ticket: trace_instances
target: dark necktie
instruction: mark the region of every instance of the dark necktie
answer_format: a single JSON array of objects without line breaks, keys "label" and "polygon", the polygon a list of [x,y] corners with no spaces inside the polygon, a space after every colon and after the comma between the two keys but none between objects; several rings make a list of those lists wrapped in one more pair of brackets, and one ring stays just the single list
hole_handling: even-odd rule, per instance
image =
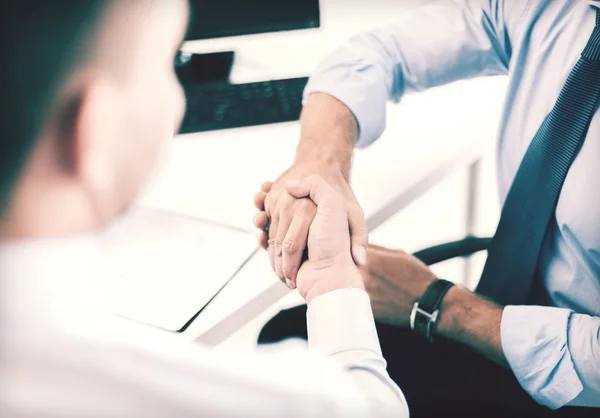
[{"label": "dark necktie", "polygon": [[496,233],[488,250],[488,257],[477,292],[503,304],[526,304],[530,295],[543,242],[549,226],[553,222],[555,210],[562,186],[571,165],[586,136],[592,118],[600,100],[600,10],[597,10],[596,24],[591,37],[579,60],[569,75],[556,103],[533,139],[522,161],[505,201]]}]

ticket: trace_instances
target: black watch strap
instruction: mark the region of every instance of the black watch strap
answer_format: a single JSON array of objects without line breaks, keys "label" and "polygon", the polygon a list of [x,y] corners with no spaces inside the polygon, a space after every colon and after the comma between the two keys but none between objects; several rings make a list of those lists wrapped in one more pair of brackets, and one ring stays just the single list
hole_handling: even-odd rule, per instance
[{"label": "black watch strap", "polygon": [[410,319],[410,325],[412,330],[432,341],[433,337],[433,328],[437,320],[439,313],[439,308],[446,294],[454,284],[449,281],[441,279],[436,279],[428,288],[422,298],[414,304]]}]

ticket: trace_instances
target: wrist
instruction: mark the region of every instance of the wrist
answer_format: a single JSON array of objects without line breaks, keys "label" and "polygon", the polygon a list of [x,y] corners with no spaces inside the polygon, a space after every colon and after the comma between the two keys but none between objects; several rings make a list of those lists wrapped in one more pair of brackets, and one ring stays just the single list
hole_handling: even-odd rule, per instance
[{"label": "wrist", "polygon": [[350,171],[350,166],[342,161],[339,157],[335,156],[330,157],[324,154],[309,154],[297,157],[293,164],[300,172],[307,174],[318,174],[326,180],[329,184],[334,185],[338,184],[349,183]]},{"label": "wrist", "polygon": [[469,338],[470,329],[477,326],[477,322],[486,318],[493,312],[501,312],[502,308],[495,304],[459,286],[454,286],[447,294],[440,308],[440,316],[438,321],[436,330],[437,334],[456,341],[463,342]]},{"label": "wrist", "polygon": [[318,140],[308,139],[304,139],[306,146],[298,148],[293,165],[300,166],[307,166],[312,168],[314,172],[322,173],[328,177],[336,176],[347,181],[349,180],[352,162],[351,151],[347,154],[317,146],[310,146],[309,143],[314,143]]},{"label": "wrist", "polygon": [[[313,286],[303,295],[308,305],[309,303],[317,297],[336,290],[347,289],[354,289],[365,290],[364,282],[357,267],[352,263],[351,265],[339,266],[318,270],[318,276],[319,276]],[[301,289],[298,290],[302,293]]]},{"label": "wrist", "polygon": [[296,161],[312,161],[328,167],[334,167],[343,173],[348,181],[352,160],[353,151],[358,139],[358,124],[355,117],[348,107],[334,97],[324,93],[314,93],[309,96],[307,103],[302,112],[301,119],[301,138],[296,155]]},{"label": "wrist", "polygon": [[462,288],[455,286],[448,294],[441,307],[440,318],[436,332],[439,335],[467,346],[482,354],[486,357],[505,367],[509,367],[502,350],[500,326],[503,312],[503,308],[495,303]]},{"label": "wrist", "polygon": [[458,286],[453,286],[446,295],[440,307],[440,313],[436,328],[436,334],[452,339],[452,338],[458,331],[460,327],[460,319],[464,312],[463,311],[465,307],[464,300],[468,297],[470,292]]}]

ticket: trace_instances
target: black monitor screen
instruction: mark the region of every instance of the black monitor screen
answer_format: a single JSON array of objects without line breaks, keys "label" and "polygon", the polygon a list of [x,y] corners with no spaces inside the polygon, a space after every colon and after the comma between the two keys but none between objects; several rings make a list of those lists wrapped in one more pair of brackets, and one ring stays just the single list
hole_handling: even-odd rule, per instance
[{"label": "black monitor screen", "polygon": [[290,30],[312,28],[319,27],[320,22],[319,7],[319,0],[190,0],[192,14],[186,38],[190,40],[204,39]]}]

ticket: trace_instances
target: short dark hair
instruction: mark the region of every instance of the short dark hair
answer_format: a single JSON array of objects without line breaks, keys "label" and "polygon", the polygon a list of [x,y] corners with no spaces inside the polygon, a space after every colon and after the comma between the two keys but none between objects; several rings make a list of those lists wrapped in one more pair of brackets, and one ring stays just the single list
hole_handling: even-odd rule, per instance
[{"label": "short dark hair", "polygon": [[51,104],[70,71],[78,64],[104,9],[107,0],[0,0],[0,205],[0,215],[9,203],[15,184],[18,180],[39,135]]}]

